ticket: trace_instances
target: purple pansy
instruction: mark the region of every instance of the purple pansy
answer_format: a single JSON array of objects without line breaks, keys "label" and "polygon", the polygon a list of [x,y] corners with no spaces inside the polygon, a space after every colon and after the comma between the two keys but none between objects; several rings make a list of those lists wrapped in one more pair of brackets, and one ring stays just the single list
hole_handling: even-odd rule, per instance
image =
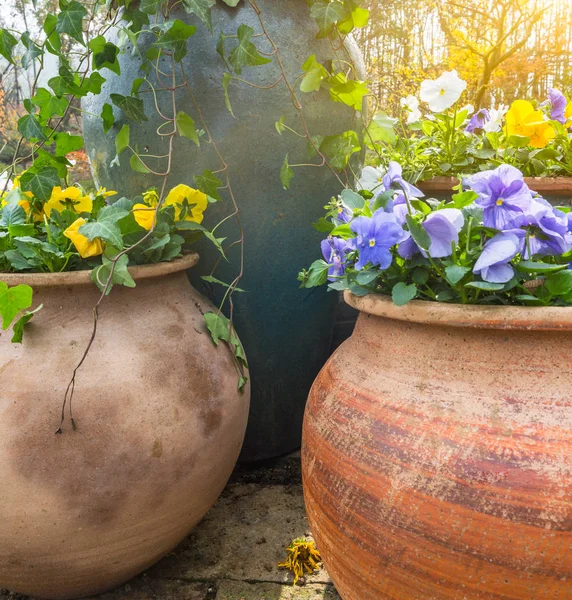
[{"label": "purple pansy", "polygon": [[492,283],[506,283],[514,276],[514,268],[508,263],[519,253],[524,235],[522,230],[515,231],[506,231],[498,234],[486,242],[482,252],[473,268],[473,272],[480,275],[484,281]]},{"label": "purple pansy", "polygon": [[391,247],[402,242],[409,237],[409,233],[404,230],[393,214],[387,213],[382,209],[378,209],[371,218],[362,216],[356,218],[351,222],[350,227],[358,236],[349,241],[359,254],[359,258],[355,266],[356,270],[361,270],[368,262],[374,265],[378,265],[381,270],[387,269],[391,264],[392,260]]},{"label": "purple pansy", "polygon": [[500,230],[508,230],[519,226],[525,222],[525,211],[529,209],[532,202],[532,194],[524,181],[523,174],[516,168],[510,165],[503,164],[493,170],[489,170],[469,176],[464,179],[464,186],[470,188],[479,195],[475,203],[484,209],[483,221],[485,226]]},{"label": "purple pansy", "polygon": [[321,241],[321,248],[323,256],[327,263],[331,265],[328,271],[329,280],[332,281],[344,274],[345,270],[345,255],[348,250],[348,243],[342,239],[334,237],[330,237]]},{"label": "purple pansy", "polygon": [[401,244],[398,249],[398,253],[402,258],[409,259],[421,251],[424,256],[430,255],[433,258],[442,258],[452,255],[452,245],[458,245],[459,235],[464,223],[464,216],[460,210],[447,208],[430,213],[423,222],[422,226],[428,234],[431,241],[428,252],[422,251],[411,237]]},{"label": "purple pansy", "polygon": [[486,123],[490,122],[490,115],[489,111],[485,107],[473,115],[470,120],[465,129],[465,131],[469,133],[473,133],[477,130],[482,130]]},{"label": "purple pansy", "polygon": [[549,91],[549,98],[548,103],[550,104],[551,108],[550,118],[561,123],[561,124],[565,124],[567,120],[565,114],[566,109],[567,105],[567,100],[563,93],[559,90],[552,87]]},{"label": "purple pansy", "polygon": [[526,220],[523,224],[523,229],[528,234],[521,250],[525,259],[529,259],[535,255],[557,255],[567,253],[572,247],[572,235],[569,229],[570,223],[567,215],[551,206],[547,201],[540,197],[535,197],[525,216]]},{"label": "purple pansy", "polygon": [[387,171],[382,180],[384,192],[385,191],[392,189],[406,193],[409,198],[419,198],[424,196],[423,192],[408,182],[403,179],[402,172],[402,168],[400,164],[394,161],[391,161]]}]

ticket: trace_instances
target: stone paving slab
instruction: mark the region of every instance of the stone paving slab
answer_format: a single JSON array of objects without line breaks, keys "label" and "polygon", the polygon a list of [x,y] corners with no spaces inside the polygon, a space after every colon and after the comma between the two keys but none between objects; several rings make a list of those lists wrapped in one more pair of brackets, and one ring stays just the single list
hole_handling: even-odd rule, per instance
[{"label": "stone paving slab", "polygon": [[[117,590],[87,600],[341,600],[324,569],[307,578],[304,586],[292,586],[292,576],[286,571],[275,566],[286,557],[285,547],[295,538],[310,534],[304,507],[298,455],[294,455],[256,467],[239,466],[218,502],[191,534],[177,549],[145,573]],[[0,590],[0,600],[35,600],[30,598]]]}]

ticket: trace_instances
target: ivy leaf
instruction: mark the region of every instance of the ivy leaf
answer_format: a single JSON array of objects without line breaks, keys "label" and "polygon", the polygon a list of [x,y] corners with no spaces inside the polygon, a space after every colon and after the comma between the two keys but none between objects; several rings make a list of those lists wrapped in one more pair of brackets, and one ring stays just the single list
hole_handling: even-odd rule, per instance
[{"label": "ivy leaf", "polygon": [[190,139],[198,146],[200,146],[199,138],[195,127],[195,123],[193,119],[183,111],[178,111],[176,118],[176,124],[179,135],[186,137]]},{"label": "ivy leaf", "polygon": [[112,100],[113,104],[120,108],[127,117],[139,123],[141,123],[148,120],[148,119],[144,112],[144,104],[141,99],[131,96],[125,96],[118,94],[110,94],[110,99]]},{"label": "ivy leaf", "polygon": [[361,111],[363,106],[363,99],[369,92],[366,82],[352,80],[348,80],[344,73],[339,73],[329,80],[331,84],[330,91],[331,101],[343,103],[357,111]]},{"label": "ivy leaf", "polygon": [[102,110],[101,115],[102,120],[103,124],[104,133],[106,133],[110,130],[113,125],[115,121],[112,107],[109,103],[105,103]]},{"label": "ivy leaf", "polygon": [[21,62],[22,62],[22,66],[25,70],[31,65],[36,58],[44,54],[44,51],[31,39],[28,30],[21,35],[21,41],[27,51],[22,57]]},{"label": "ivy leaf", "polygon": [[289,189],[291,181],[294,177],[294,173],[289,164],[288,159],[288,153],[285,158],[282,166],[280,172],[280,177],[282,185],[285,190]]},{"label": "ivy leaf", "polygon": [[159,38],[154,44],[155,47],[160,48],[165,48],[173,51],[174,53],[173,57],[176,62],[180,62],[187,53],[187,41],[196,31],[196,27],[192,25],[188,25],[178,19],[173,21],[173,23],[166,33]]},{"label": "ivy leaf", "polygon": [[160,7],[163,0],[141,0],[139,8],[140,11],[146,14],[150,14],[152,15],[158,12]]},{"label": "ivy leaf", "polygon": [[367,141],[380,142],[393,145],[397,142],[397,136],[395,132],[395,126],[398,120],[390,117],[384,113],[380,112],[373,116],[373,118],[368,127],[368,133],[365,137]]},{"label": "ivy leaf", "polygon": [[26,285],[20,285],[9,287],[4,283],[0,281],[0,315],[2,318],[2,329],[6,330],[20,311],[29,308],[32,303],[32,298],[33,292],[31,287]]},{"label": "ivy leaf", "polygon": [[89,47],[93,53],[92,63],[94,69],[101,70],[99,69],[107,68],[118,75],[120,75],[120,66],[117,57],[119,53],[119,48],[114,44],[106,41],[105,37],[102,34],[89,41]]},{"label": "ivy leaf", "polygon": [[[226,283],[212,276],[203,276],[200,278],[209,283],[214,283],[222,286],[227,288],[231,287]],[[233,292],[244,292],[246,291],[242,289],[237,287],[233,287]]]},{"label": "ivy leaf", "polygon": [[204,170],[202,175],[193,177],[198,189],[209,197],[215,200],[221,200],[218,188],[222,187],[223,182],[209,170]]},{"label": "ivy leaf", "polygon": [[14,323],[13,330],[13,336],[11,340],[12,343],[22,343],[24,331],[24,327],[35,315],[39,311],[44,307],[41,303],[35,310],[27,312],[23,315]]},{"label": "ivy leaf", "polygon": [[[102,257],[102,265],[92,270],[91,277],[92,280],[103,293],[112,270],[113,264],[113,259],[120,253],[115,247],[107,247]],[[106,295],[109,294],[114,284],[122,285],[132,288],[137,286],[128,270],[128,265],[129,259],[127,255],[123,255],[116,261],[111,281],[106,291]]]},{"label": "ivy leaf", "polygon": [[307,93],[314,91],[318,91],[321,87],[322,81],[328,79],[330,75],[326,68],[316,60],[316,56],[313,54],[306,60],[302,66],[302,69],[306,74],[302,80],[300,87],[300,91]]},{"label": "ivy leaf", "polygon": [[61,52],[61,40],[59,35],[56,30],[57,18],[54,14],[47,14],[44,21],[43,30],[46,35],[46,49],[52,54],[58,56]]},{"label": "ivy leaf", "polygon": [[338,22],[337,26],[340,32],[344,35],[348,35],[355,28],[362,28],[366,26],[369,20],[369,10],[363,8],[358,6],[349,12],[349,14],[342,21]]},{"label": "ivy leaf", "polygon": [[224,3],[231,7],[236,7],[240,1],[241,0],[222,0]]},{"label": "ivy leaf", "polygon": [[223,74],[222,83],[224,94],[225,104],[227,109],[233,117],[235,116],[232,109],[228,92],[228,87],[231,80],[231,75],[228,71]]},{"label": "ivy leaf", "polygon": [[18,130],[27,140],[33,140],[46,141],[47,137],[44,132],[42,126],[37,117],[28,114],[21,117],[18,121]]},{"label": "ivy leaf", "polygon": [[5,29],[0,29],[0,55],[1,55],[12,64],[14,64],[13,58],[12,56],[13,48],[17,45],[18,41],[10,32]]},{"label": "ivy leaf", "polygon": [[394,303],[398,306],[402,306],[406,304],[415,298],[417,294],[417,288],[415,284],[408,285],[403,282],[400,282],[393,286],[392,291],[392,298]]},{"label": "ivy leaf", "polygon": [[56,144],[55,149],[55,155],[60,157],[74,151],[79,150],[84,147],[83,137],[71,135],[66,132],[59,132],[54,135]]},{"label": "ivy leaf", "polygon": [[31,191],[36,198],[43,202],[47,201],[51,197],[52,191],[54,187],[60,185],[60,178],[57,169],[51,166],[44,166],[35,171],[27,170],[21,177],[20,182],[22,191]]},{"label": "ivy leaf", "polygon": [[355,131],[350,130],[340,134],[324,137],[319,147],[320,151],[324,153],[328,158],[332,167],[342,171],[346,167],[352,154],[361,150],[359,139]]},{"label": "ivy leaf", "polygon": [[119,156],[123,150],[129,146],[130,140],[130,129],[129,125],[124,124],[115,139],[116,152]]},{"label": "ivy leaf", "polygon": [[260,55],[255,45],[250,41],[254,33],[254,29],[242,23],[237,30],[237,34],[239,42],[237,46],[232,51],[229,56],[229,61],[236,73],[240,75],[244,66],[255,66],[270,63],[271,59],[265,57]]},{"label": "ivy leaf", "polygon": [[63,116],[68,106],[68,100],[64,98],[59,98],[53,95],[45,88],[38,88],[35,96],[31,100],[39,109],[39,116],[41,120],[45,122],[54,115]]},{"label": "ivy leaf", "polygon": [[317,0],[312,6],[310,12],[311,17],[316,21],[320,30],[320,37],[325,37],[331,32],[335,23],[345,17],[345,10],[343,4],[338,1],[329,2],[329,0]]},{"label": "ivy leaf", "polygon": [[183,0],[183,5],[187,12],[196,14],[199,17],[212,33],[211,8],[216,4],[215,0]]},{"label": "ivy leaf", "polygon": [[137,154],[133,154],[130,158],[130,166],[133,171],[142,173],[146,174],[151,172],[142,161]]},{"label": "ivy leaf", "polygon": [[86,223],[79,228],[78,232],[87,237],[90,242],[95,238],[99,238],[104,240],[116,248],[123,248],[123,241],[120,229],[116,222],[129,214],[127,210],[110,205],[103,208],[98,215],[97,220]]},{"label": "ivy leaf", "polygon": [[73,0],[58,14],[56,25],[56,31],[59,33],[66,33],[83,45],[85,45],[83,38],[83,20],[86,15],[87,17],[87,11],[77,0]]}]

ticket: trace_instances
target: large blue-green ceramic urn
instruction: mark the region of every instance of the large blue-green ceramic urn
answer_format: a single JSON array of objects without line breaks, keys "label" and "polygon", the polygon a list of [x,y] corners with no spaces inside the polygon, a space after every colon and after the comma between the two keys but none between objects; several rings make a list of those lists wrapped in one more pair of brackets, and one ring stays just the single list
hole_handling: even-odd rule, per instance
[{"label": "large blue-green ceramic urn", "polygon": [[[304,406],[311,384],[328,356],[331,342],[336,295],[323,289],[301,290],[296,279],[298,271],[319,257],[321,237],[310,225],[324,214],[323,206],[341,189],[338,179],[326,168],[299,168],[289,190],[283,190],[279,171],[287,153],[291,163],[309,163],[307,141],[288,133],[279,136],[274,125],[283,115],[291,128],[304,131],[289,92],[283,82],[267,90],[231,81],[229,91],[234,117],[228,112],[221,83],[225,67],[215,48],[219,31],[232,35],[243,22],[259,33],[262,29],[257,15],[247,2],[231,8],[218,1],[212,12],[214,36],[193,16],[179,10],[170,16],[197,25],[197,31],[189,41],[189,50],[182,63],[192,91],[228,169],[244,235],[244,275],[239,286],[246,292],[234,294],[234,321],[248,356],[252,389],[251,414],[241,460],[261,460],[285,454],[299,447]],[[120,57],[121,76],[105,71],[107,79],[100,96],[84,98],[84,137],[96,183],[132,198],[151,186],[159,186],[163,179],[131,170],[127,151],[121,156],[121,166],[111,165],[115,155],[115,138],[125,121],[121,112],[115,108],[116,123],[106,136],[99,115],[110,94],[130,95],[133,80],[140,77],[140,60],[128,45]],[[334,58],[329,39],[316,39],[317,27],[310,17],[306,0],[257,0],[265,26],[278,47],[289,79],[293,84],[301,74],[303,61],[313,53],[322,64]],[[311,135],[329,135],[355,128],[356,115],[344,105],[331,103],[327,92],[304,94],[298,91]],[[177,137],[169,189],[182,182],[196,188],[193,178],[207,169],[215,172],[221,164],[211,145],[203,141],[199,148],[188,138]],[[168,141],[155,133],[162,121],[156,110],[152,93],[141,93],[148,120],[139,126],[130,120],[131,145],[150,155],[166,155]],[[225,288],[207,283],[199,276],[208,274],[221,256],[213,245],[205,240],[199,243],[200,265],[191,275],[194,286],[216,302],[221,300]],[[259,86],[269,86],[281,76],[275,60],[267,65],[244,69],[241,77]],[[228,191],[221,190],[222,201],[209,205],[203,225],[212,227],[233,210]],[[239,245],[228,251],[228,261],[220,261],[215,276],[228,283],[236,277],[240,264]],[[199,115],[187,88],[181,86],[176,93],[177,109],[189,114],[201,130]],[[229,219],[215,234],[227,238],[227,244],[241,237],[236,219]],[[169,116],[173,113],[171,92],[157,91],[158,108]],[[148,76],[158,90],[165,87],[171,67],[166,57],[160,83],[152,71]],[[350,40],[349,50],[362,78],[364,69],[355,46]],[[263,52],[271,49],[262,37],[252,38]],[[149,39],[141,34],[138,47],[144,56]],[[192,372],[179,375],[192,379]]]}]

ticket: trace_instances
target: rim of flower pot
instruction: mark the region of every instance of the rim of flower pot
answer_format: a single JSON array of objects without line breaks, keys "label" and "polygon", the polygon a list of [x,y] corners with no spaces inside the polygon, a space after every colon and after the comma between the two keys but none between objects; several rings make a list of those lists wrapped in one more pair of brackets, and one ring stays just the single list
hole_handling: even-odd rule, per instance
[{"label": "rim of flower pot", "polygon": [[[61,286],[95,285],[91,279],[91,270],[81,270],[56,273],[0,273],[0,280],[10,286],[21,285],[28,285],[33,288]],[[195,251],[168,262],[163,262],[127,267],[131,275],[135,281],[160,277],[189,269],[196,265],[199,260],[199,256]]]},{"label": "rim of flower pot", "polygon": [[531,330],[572,331],[572,307],[534,307],[512,306],[468,305],[441,303],[429,301],[414,300],[403,306],[396,306],[390,296],[375,294],[359,297],[346,290],[343,298],[348,304],[361,312],[376,316],[415,323],[457,327],[511,330]]},{"label": "rim of flower pot", "polygon": [[[525,181],[530,188],[537,192],[544,192],[549,193],[554,196],[560,196],[569,197],[572,193],[572,177],[524,177]],[[420,181],[415,185],[425,192],[451,192],[453,187],[459,183],[457,178],[443,176],[439,176],[424,181]]]}]

